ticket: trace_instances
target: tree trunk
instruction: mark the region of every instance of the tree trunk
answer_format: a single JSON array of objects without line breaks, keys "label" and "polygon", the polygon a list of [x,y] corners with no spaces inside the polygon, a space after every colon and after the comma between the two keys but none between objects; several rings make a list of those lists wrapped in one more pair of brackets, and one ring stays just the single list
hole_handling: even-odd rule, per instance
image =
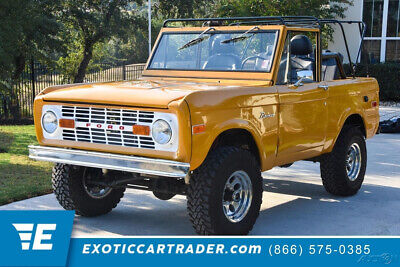
[{"label": "tree trunk", "polygon": [[2,101],[2,108],[3,114],[0,114],[0,119],[9,119],[10,117],[9,111],[8,94],[7,96],[6,92],[5,90],[3,94],[0,94]]},{"label": "tree trunk", "polygon": [[18,96],[18,92],[17,83],[15,82],[13,82],[10,96],[9,108],[9,112],[13,120],[17,121],[21,119],[21,113],[19,100]]},{"label": "tree trunk", "polygon": [[84,79],[86,74],[87,68],[93,55],[93,43],[86,43],[85,46],[84,51],[83,58],[79,66],[77,73],[74,78],[74,83],[83,83]]},{"label": "tree trunk", "polygon": [[24,55],[19,55],[14,58],[15,66],[15,70],[12,76],[12,78],[9,89],[10,91],[9,95],[10,95],[8,106],[9,116],[6,117],[12,117],[13,120],[17,121],[21,119],[21,113],[19,100],[18,96],[18,92],[19,88],[17,87],[18,83],[18,81],[20,78],[25,68],[26,59]]},{"label": "tree trunk", "polygon": [[14,58],[15,66],[15,70],[12,76],[13,81],[14,81],[18,80],[21,76],[21,75],[25,69],[26,59],[24,55],[19,55]]}]

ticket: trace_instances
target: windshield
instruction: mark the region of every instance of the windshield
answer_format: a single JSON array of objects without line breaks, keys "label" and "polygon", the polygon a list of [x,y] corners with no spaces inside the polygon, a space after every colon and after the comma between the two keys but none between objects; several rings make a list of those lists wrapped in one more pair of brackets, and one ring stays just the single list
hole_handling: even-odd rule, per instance
[{"label": "windshield", "polygon": [[261,30],[257,27],[247,31],[224,32],[216,31],[212,28],[202,32],[190,33],[181,32],[177,33],[164,33],[161,37],[150,63],[148,69],[171,70],[197,70],[220,71],[238,71],[261,72],[270,72],[275,52],[276,44],[278,37],[278,31],[270,31]]}]

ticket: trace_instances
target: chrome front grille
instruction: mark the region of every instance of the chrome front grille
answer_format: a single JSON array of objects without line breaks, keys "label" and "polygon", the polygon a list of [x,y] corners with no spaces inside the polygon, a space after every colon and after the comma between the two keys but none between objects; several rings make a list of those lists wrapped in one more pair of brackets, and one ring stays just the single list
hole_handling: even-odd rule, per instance
[{"label": "chrome front grille", "polygon": [[63,129],[62,136],[63,140],[83,142],[103,144],[151,149],[155,149],[155,144],[151,136],[142,136],[133,134],[132,130],[132,126],[138,124],[151,126],[154,119],[154,112],[120,109],[98,108],[90,107],[62,106],[61,112],[64,119],[75,119],[75,129]]},{"label": "chrome front grille", "polygon": [[75,121],[80,122],[98,123],[105,124],[110,124],[131,126],[140,123],[152,123],[154,118],[154,113],[152,112],[118,109],[100,108],[86,107],[66,106],[62,106],[62,116],[66,118],[75,118]]}]

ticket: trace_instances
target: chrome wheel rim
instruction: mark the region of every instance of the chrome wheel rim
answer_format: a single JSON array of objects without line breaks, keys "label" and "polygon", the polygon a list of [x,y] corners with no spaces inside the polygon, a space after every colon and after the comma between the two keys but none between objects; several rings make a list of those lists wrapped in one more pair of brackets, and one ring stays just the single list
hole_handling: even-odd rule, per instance
[{"label": "chrome wheel rim", "polygon": [[242,171],[235,171],[229,178],[226,182],[223,193],[222,204],[223,210],[226,217],[230,221],[234,223],[240,222],[247,214],[250,208],[252,200],[252,185],[251,180],[249,176],[246,172]]},{"label": "chrome wheel rim", "polygon": [[361,156],[361,150],[358,144],[357,143],[353,143],[350,147],[347,153],[346,162],[346,167],[347,175],[350,181],[355,181],[357,178],[360,172],[361,168],[362,157]]},{"label": "chrome wheel rim", "polygon": [[[83,185],[86,192],[89,196],[95,199],[100,199],[106,197],[112,190],[112,188],[110,187],[103,186],[96,184],[91,183],[91,178],[92,180],[94,175],[100,175],[98,174],[97,174],[93,171],[89,171],[86,169],[84,173],[83,181]],[[102,172],[100,172],[101,174],[102,176]]]}]

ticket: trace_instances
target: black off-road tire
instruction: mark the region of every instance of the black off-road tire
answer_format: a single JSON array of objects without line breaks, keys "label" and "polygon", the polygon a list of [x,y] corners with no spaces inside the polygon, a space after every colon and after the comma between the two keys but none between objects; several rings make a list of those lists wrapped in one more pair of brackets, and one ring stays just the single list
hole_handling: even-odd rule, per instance
[{"label": "black off-road tire", "polygon": [[124,194],[125,188],[113,188],[107,195],[102,198],[92,198],[86,191],[83,184],[83,180],[85,167],[62,164],[57,164],[53,167],[52,174],[52,183],[54,192],[58,201],[63,208],[67,210],[75,210],[76,214],[88,217],[99,216],[107,213],[117,206]]},{"label": "black off-road tire", "polygon": [[[257,219],[262,201],[263,183],[259,164],[253,154],[246,150],[229,146],[217,148],[209,154],[204,163],[197,169],[192,172],[188,189],[187,200],[187,208],[189,217],[196,232],[201,235],[246,235],[251,231]],[[224,213],[222,205],[222,200],[225,184],[231,174],[241,169],[247,173],[251,181],[253,194],[250,208],[244,218],[239,222],[234,223],[228,220]]]},{"label": "black off-road tire", "polygon": [[[324,155],[320,163],[320,166],[322,181],[326,191],[334,195],[341,196],[351,196],[356,194],[361,187],[362,183],[363,183],[367,164],[367,156],[366,145],[364,136],[359,127],[355,126],[345,126],[339,136],[334,147],[333,151],[328,154]],[[357,178],[353,181],[350,180],[347,174],[346,167],[346,159],[347,153],[350,147],[353,143],[357,143],[361,151],[361,168]]]}]

